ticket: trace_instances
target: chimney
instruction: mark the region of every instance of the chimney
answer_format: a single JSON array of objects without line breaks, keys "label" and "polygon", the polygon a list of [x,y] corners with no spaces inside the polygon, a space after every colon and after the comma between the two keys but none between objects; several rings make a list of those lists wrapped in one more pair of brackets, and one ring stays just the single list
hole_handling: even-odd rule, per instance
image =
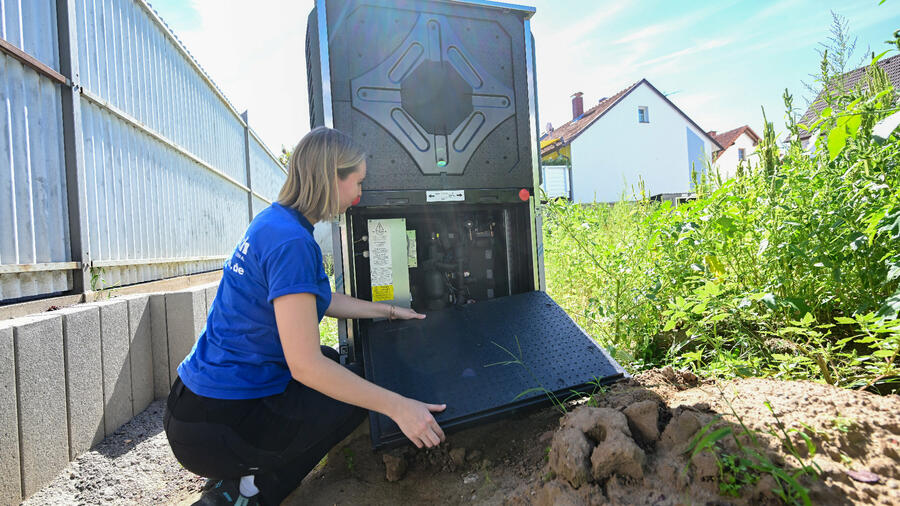
[{"label": "chimney", "polygon": [[552,132],[553,130],[553,128],[552,123],[548,122],[546,125],[545,132]]},{"label": "chimney", "polygon": [[572,95],[572,106],[573,120],[578,118],[584,113],[583,106],[583,92],[577,92]]},{"label": "chimney", "polygon": [[712,137],[716,136],[717,133],[718,132],[714,130],[712,131],[707,132],[708,135]]}]

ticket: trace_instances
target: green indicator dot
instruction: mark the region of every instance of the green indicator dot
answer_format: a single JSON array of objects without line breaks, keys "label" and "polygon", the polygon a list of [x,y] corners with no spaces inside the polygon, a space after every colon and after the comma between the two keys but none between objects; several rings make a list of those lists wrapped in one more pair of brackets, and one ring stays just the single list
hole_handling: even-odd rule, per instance
[{"label": "green indicator dot", "polygon": [[443,167],[446,166],[447,162],[444,160],[440,160],[437,162],[437,166],[439,167]]}]

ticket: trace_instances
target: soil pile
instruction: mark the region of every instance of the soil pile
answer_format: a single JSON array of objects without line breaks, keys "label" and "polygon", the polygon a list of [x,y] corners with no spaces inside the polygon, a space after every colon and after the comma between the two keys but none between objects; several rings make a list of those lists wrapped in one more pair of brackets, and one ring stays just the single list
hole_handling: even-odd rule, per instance
[{"label": "soil pile", "polygon": [[551,444],[544,484],[519,489],[509,503],[570,504],[782,504],[784,498],[802,503],[805,494],[812,504],[900,504],[900,399],[896,396],[881,397],[870,393],[843,390],[811,382],[790,382],[756,379],[698,383],[695,375],[666,369],[643,374],[632,380],[615,385],[606,395],[595,396],[590,406],[581,406],[564,416]]},{"label": "soil pile", "polygon": [[805,493],[812,504],[900,504],[900,398],[894,395],[886,397],[809,382],[745,379],[717,382],[669,369],[648,371],[568,408],[564,417],[552,408],[452,434],[445,445],[433,450],[400,449],[380,454],[371,451],[364,427],[331,453],[326,465],[310,474],[285,504],[346,504],[449,503],[569,505],[636,504],[783,504],[782,496],[802,502]]}]

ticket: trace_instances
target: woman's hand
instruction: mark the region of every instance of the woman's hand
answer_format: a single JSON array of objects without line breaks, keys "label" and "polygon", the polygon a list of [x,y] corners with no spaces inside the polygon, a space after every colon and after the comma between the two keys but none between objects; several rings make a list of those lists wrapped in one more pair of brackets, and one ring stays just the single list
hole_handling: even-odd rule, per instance
[{"label": "woman's hand", "polygon": [[405,436],[419,448],[426,447],[430,448],[438,445],[445,440],[445,435],[431,413],[444,411],[446,405],[427,404],[413,399],[403,397],[400,402],[396,404],[389,415],[397,424]]},{"label": "woman's hand", "polygon": [[424,319],[426,315],[418,313],[410,308],[406,308],[392,305],[390,308],[389,319],[394,320]]}]

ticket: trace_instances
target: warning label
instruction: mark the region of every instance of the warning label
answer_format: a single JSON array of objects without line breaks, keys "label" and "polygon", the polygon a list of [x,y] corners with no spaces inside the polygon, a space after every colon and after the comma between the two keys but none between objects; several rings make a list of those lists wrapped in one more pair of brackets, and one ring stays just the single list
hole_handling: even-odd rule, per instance
[{"label": "warning label", "polygon": [[373,226],[371,226],[369,231],[370,239],[370,246],[369,250],[370,256],[371,280],[374,296],[374,287],[379,286],[393,285],[393,280],[391,260],[391,247],[389,230],[382,221],[375,221]]},{"label": "warning label", "polygon": [[385,301],[394,299],[394,290],[392,285],[387,285],[383,286],[372,286],[372,300],[376,302]]}]

